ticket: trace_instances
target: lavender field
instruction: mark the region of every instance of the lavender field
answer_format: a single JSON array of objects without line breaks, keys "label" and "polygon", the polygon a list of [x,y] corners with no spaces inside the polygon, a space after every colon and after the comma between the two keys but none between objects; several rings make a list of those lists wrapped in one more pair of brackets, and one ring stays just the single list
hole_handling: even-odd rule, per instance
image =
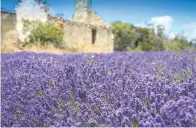
[{"label": "lavender field", "polygon": [[73,54],[59,55],[43,53],[39,54],[27,52],[15,53],[1,54],[2,59],[1,66],[2,70],[1,91],[1,126],[4,127],[37,127],[62,126],[107,127],[187,127],[196,127],[196,53],[153,52],[139,53],[126,53],[118,52],[110,54]]}]

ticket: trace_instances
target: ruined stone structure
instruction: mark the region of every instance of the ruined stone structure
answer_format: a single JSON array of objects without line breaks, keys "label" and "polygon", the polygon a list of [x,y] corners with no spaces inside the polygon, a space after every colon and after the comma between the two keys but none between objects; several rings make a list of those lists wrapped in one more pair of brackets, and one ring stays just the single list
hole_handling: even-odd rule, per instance
[{"label": "ruined stone structure", "polygon": [[112,32],[110,26],[104,23],[103,19],[94,12],[91,7],[91,0],[76,0],[75,8],[75,12],[72,18],[72,21],[70,22],[66,22],[64,27],[65,37],[65,42],[66,42],[71,45],[77,43],[75,44],[85,45],[85,44],[89,46],[90,45],[97,47],[103,52],[113,52],[113,41],[112,36],[113,38]]},{"label": "ruined stone structure", "polygon": [[[74,13],[71,21],[60,19],[50,16],[48,7],[45,4],[37,2],[37,0],[21,0],[21,1],[16,7],[16,13],[11,14],[6,12],[2,14],[1,21],[2,19],[2,27],[3,25],[9,23],[14,24],[12,25],[12,29],[16,29],[18,34],[18,39],[22,42],[24,42],[27,38],[30,33],[31,30],[24,32],[23,29],[23,21],[24,19],[32,21],[38,20],[44,22],[51,20],[55,21],[60,27],[64,29],[65,36],[63,42],[64,40],[65,47],[68,47],[73,45],[78,46],[83,46],[88,48],[88,46],[100,49],[99,53],[100,52],[113,52],[113,36],[110,25],[106,24],[102,18],[92,10],[91,5],[91,0],[76,0],[75,7],[75,13]],[[5,28],[1,28],[3,29],[2,33],[4,34],[6,33]],[[7,17],[5,16],[10,15]]]},{"label": "ruined stone structure", "polygon": [[16,27],[16,14],[13,12],[5,10],[2,9],[1,12],[1,41],[2,43],[5,37],[5,34],[12,30],[14,30]]},{"label": "ruined stone structure", "polygon": [[103,20],[97,13],[93,11],[91,7],[91,2],[92,4],[91,0],[76,0],[75,9],[75,15],[74,13],[72,21],[77,22],[85,23],[90,24],[102,26],[106,25]]},{"label": "ruined stone structure", "polygon": [[23,29],[23,20],[27,20],[34,21],[38,20],[42,22],[46,22],[48,19],[49,11],[48,7],[45,4],[41,3],[36,2],[38,1],[32,0],[21,0],[21,1],[16,7],[17,23],[17,24],[16,28],[19,35],[19,38],[21,42],[24,42],[26,38],[27,38],[30,33],[31,30],[24,32]]}]

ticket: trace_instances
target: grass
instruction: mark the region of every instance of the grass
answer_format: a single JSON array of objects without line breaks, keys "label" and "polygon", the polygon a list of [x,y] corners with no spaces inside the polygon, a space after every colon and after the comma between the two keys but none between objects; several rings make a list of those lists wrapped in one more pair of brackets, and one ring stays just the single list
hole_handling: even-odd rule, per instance
[{"label": "grass", "polygon": [[41,46],[32,45],[20,46],[19,43],[15,43],[16,42],[12,43],[3,43],[1,46],[1,52],[3,53],[16,52],[27,51],[39,53],[44,53],[42,52],[49,53],[61,54],[68,53],[95,53],[93,52],[98,53],[106,52],[105,49],[101,48],[99,45],[95,45],[89,44],[83,46],[79,46],[72,48],[73,47],[69,48],[62,48],[64,49],[57,48],[54,46],[53,45]]}]

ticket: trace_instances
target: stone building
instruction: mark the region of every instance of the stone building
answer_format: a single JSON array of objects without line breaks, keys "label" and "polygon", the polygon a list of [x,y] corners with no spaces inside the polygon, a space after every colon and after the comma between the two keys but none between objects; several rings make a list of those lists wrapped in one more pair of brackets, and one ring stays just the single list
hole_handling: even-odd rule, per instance
[{"label": "stone building", "polygon": [[23,42],[25,41],[30,33],[31,30],[24,32],[22,31],[24,30],[23,27],[23,19],[27,20],[34,21],[38,20],[44,23],[45,22],[48,20],[49,12],[49,10],[46,4],[40,3],[35,0],[20,0],[22,1],[18,3],[16,7],[16,20],[17,22],[16,27],[17,33],[18,31],[20,41]]},{"label": "stone building", "polygon": [[[65,33],[63,42],[64,42],[65,47],[77,46],[79,48],[82,46],[88,49],[92,48],[99,49],[99,52],[113,52],[113,36],[110,25],[106,24],[102,18],[95,12],[93,10],[91,6],[91,0],[76,0],[75,3],[75,12],[71,20],[67,20],[59,19],[55,17],[53,17],[49,14],[49,10],[46,4],[40,3],[36,0],[21,0],[16,7],[16,13],[10,14],[9,15],[11,18],[11,23],[12,21],[13,25],[17,31],[18,35],[18,39],[22,42],[24,42],[27,38],[30,33],[30,30],[24,33],[23,28],[23,19],[29,20],[32,21],[38,20],[44,22],[49,21],[47,20],[52,20],[56,21],[57,24],[64,29],[64,33]],[[2,21],[7,21],[2,23],[2,27],[10,18],[5,18],[3,19],[1,18]],[[3,16],[8,14],[6,11],[5,15],[3,12]],[[90,51],[94,53],[93,49]],[[4,30],[3,33],[5,33]]]},{"label": "stone building", "polygon": [[3,42],[5,38],[7,32],[8,33],[10,31],[15,29],[16,27],[16,16],[15,12],[10,11],[3,9],[1,9],[1,42]]},{"label": "stone building", "polygon": [[76,0],[75,8],[75,12],[72,18],[72,21],[68,22],[66,22],[64,26],[65,38],[65,42],[71,45],[71,44],[75,44],[91,46],[99,48],[101,52],[113,52],[113,35],[111,29],[111,27],[105,23],[101,17],[92,10],[91,5],[92,0]]}]

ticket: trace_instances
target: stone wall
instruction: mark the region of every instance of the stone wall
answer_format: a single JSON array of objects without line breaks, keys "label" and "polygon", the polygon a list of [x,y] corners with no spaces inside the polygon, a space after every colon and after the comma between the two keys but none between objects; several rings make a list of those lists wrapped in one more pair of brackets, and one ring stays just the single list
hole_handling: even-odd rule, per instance
[{"label": "stone wall", "polygon": [[[46,4],[37,2],[37,0],[21,0],[21,1],[16,7],[16,15],[15,13],[11,13],[7,14],[2,12],[2,18],[1,16],[2,24],[2,38],[0,39],[4,40],[4,35],[7,31],[12,30],[14,30],[8,35],[17,35],[17,36],[20,41],[21,42],[25,42],[25,41],[30,33],[31,29],[25,32],[23,30],[23,24],[24,26],[23,20],[37,21],[38,20],[44,23],[45,22],[49,20],[54,20],[59,26],[64,28],[65,35],[64,36],[64,40],[65,46],[69,47],[76,46],[76,49],[80,49],[82,45],[83,46],[87,48],[84,49],[88,50],[88,47],[93,48],[99,49],[99,52],[113,52],[113,35],[110,26],[104,23],[103,19],[91,9],[91,0],[76,0],[76,10],[74,15],[72,21],[66,21],[52,17],[49,14],[49,10]],[[91,52],[97,52],[95,51],[91,50],[93,51]]]},{"label": "stone wall", "polygon": [[[113,52],[113,44],[112,33],[111,29],[104,27],[96,26],[82,23],[74,22],[69,22],[67,21],[64,26],[64,33],[65,31],[64,41],[67,47],[68,46],[72,46],[76,44],[77,45],[84,46],[94,46],[100,49],[101,49],[102,52]],[[93,29],[96,30],[96,39],[94,43],[92,43],[92,31]]]},{"label": "stone wall", "polygon": [[8,32],[16,29],[16,14],[14,13],[3,11],[1,11],[1,42],[3,42],[6,35],[7,32],[8,34]]},{"label": "stone wall", "polygon": [[16,9],[17,21],[17,29],[19,36],[20,41],[23,42],[24,42],[26,38],[27,38],[30,33],[30,29],[29,31],[24,33],[23,30],[23,19],[27,20],[34,21],[38,20],[42,22],[46,22],[48,19],[49,14],[49,10],[45,4],[43,4],[39,3],[34,0],[23,0],[17,5]]},{"label": "stone wall", "polygon": [[89,0],[76,0],[75,11],[74,16],[73,14],[72,20],[73,22],[77,22],[89,24],[93,25],[102,26],[107,26],[107,23],[106,25],[104,21],[91,7],[91,2],[93,1]]}]

